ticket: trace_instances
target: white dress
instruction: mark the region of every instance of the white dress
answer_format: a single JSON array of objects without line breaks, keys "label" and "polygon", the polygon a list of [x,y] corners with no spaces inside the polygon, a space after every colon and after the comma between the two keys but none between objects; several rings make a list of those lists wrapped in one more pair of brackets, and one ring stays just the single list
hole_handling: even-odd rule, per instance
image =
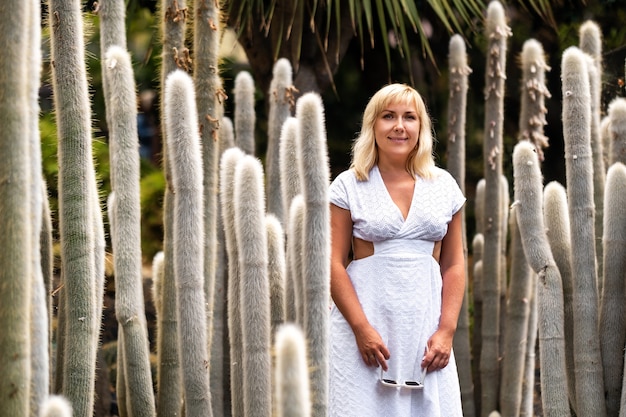
[{"label": "white dress", "polygon": [[[380,335],[390,351],[389,368],[384,377],[398,381],[419,380],[421,375],[421,363],[428,338],[436,331],[440,317],[442,296],[442,280],[439,265],[432,256],[434,244],[445,236],[450,219],[464,204],[465,198],[453,177],[447,172],[438,168],[436,177],[431,180],[417,179],[410,209],[406,221],[389,194],[376,165],[370,172],[368,181],[358,181],[352,171],[345,171],[334,180],[330,188],[330,203],[351,211],[354,236],[374,243],[374,255],[350,262],[347,270],[367,318]],[[446,368],[426,374],[422,391],[385,386],[380,383],[381,367],[368,367],[363,361],[357,347],[353,332],[338,309],[333,304],[330,321],[330,378],[329,417],[449,417],[462,416],[460,391],[456,366],[453,354]]]}]

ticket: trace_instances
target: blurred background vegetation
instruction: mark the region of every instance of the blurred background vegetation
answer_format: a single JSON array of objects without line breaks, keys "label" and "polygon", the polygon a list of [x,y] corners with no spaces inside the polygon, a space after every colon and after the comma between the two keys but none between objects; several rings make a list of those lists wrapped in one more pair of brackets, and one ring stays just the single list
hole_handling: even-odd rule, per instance
[{"label": "blurred background vegetation", "polygon": [[[364,40],[355,36],[346,43],[340,58],[333,64],[332,75],[315,86],[324,99],[329,154],[332,177],[349,166],[351,143],[359,130],[362,111],[369,97],[386,82],[403,82],[412,84],[424,97],[432,117],[437,138],[436,152],[439,165],[445,167],[448,87],[447,66],[448,43],[452,33],[443,23],[433,5],[443,1],[417,0],[413,3],[419,14],[419,27],[424,31],[412,31],[411,16],[400,13],[395,20],[386,15],[387,31],[382,34],[379,16],[374,15],[371,30],[374,46],[369,41],[370,33],[366,31]],[[625,95],[624,85],[626,49],[626,0],[511,0],[503,1],[513,34],[508,43],[504,152],[505,174],[511,176],[511,153],[517,138],[519,107],[520,74],[518,58],[525,40],[533,38],[541,42],[552,70],[546,74],[547,86],[553,98],[545,100],[548,111],[545,131],[551,146],[546,150],[543,170],[546,182],[553,180],[565,182],[561,119],[560,62],[562,53],[567,47],[578,44],[578,28],[588,18],[598,22],[603,32],[603,113],[612,98]],[[142,179],[141,188],[143,257],[148,263],[161,247],[162,198],[165,182],[161,168],[158,90],[159,86],[160,45],[158,2],[151,0],[127,0],[127,46],[132,56],[137,86],[142,142]],[[460,19],[452,29],[467,39],[468,62],[473,71],[469,78],[467,118],[467,175],[466,179],[468,235],[473,236],[473,195],[476,182],[482,177],[483,102],[485,56],[482,15],[469,13],[467,19]],[[232,95],[233,80],[239,71],[249,71],[257,83],[257,118],[256,155],[263,160],[267,143],[267,68],[248,58],[251,48],[271,63],[282,51],[251,44],[251,38],[243,39],[247,49],[236,42],[237,34],[231,26],[244,24],[225,13],[224,24],[227,28],[222,45],[221,72],[226,93]],[[97,2],[87,1],[84,8],[87,32],[88,66],[91,86],[94,136],[94,150],[104,205],[109,189],[107,132],[101,84],[100,53]],[[41,127],[44,170],[51,196],[51,207],[56,211],[56,130],[51,109],[51,91],[48,67],[44,67],[41,101],[42,108]],[[232,0],[229,7],[272,5],[274,1]],[[310,43],[301,38],[298,45],[303,62],[309,52]],[[44,64],[50,66],[47,31],[44,27]],[[400,32],[393,32],[393,24],[401,21],[407,30],[403,42]],[[476,6],[486,11],[486,2],[466,0],[457,2]],[[232,99],[226,101],[225,115],[232,117]],[[322,8],[333,2],[321,0],[313,3]],[[265,36],[258,27],[254,36]],[[344,0],[344,4],[353,4],[355,0]],[[400,3],[389,0],[383,3]]]}]

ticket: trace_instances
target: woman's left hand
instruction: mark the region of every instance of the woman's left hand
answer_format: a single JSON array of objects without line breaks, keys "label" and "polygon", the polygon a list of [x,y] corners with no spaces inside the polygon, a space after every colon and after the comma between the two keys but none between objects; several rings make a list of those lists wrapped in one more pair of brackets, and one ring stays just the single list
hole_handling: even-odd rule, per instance
[{"label": "woman's left hand", "polygon": [[445,368],[448,364],[450,359],[452,347],[453,335],[450,335],[446,332],[440,329],[435,332],[430,338],[427,343],[427,348],[423,359],[422,360],[422,368],[427,368],[428,372],[430,372]]}]

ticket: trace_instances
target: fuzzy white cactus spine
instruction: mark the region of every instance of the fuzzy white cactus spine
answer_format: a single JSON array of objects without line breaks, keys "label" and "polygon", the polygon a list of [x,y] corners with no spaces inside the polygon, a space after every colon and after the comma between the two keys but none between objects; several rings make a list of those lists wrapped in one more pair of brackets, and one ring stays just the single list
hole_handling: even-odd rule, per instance
[{"label": "fuzzy white cactus spine", "polygon": [[609,166],[613,165],[614,163],[619,162],[626,164],[626,98],[620,97],[612,100],[609,105],[608,110],[608,134],[610,146],[609,157]]},{"label": "fuzzy white cactus spine", "polygon": [[564,334],[563,293],[560,273],[553,257],[545,232],[542,215],[543,205],[543,191],[542,178],[538,158],[533,145],[525,140],[515,146],[513,155],[515,207],[520,234],[526,258],[532,268],[538,275],[539,280],[538,297],[540,366],[542,370],[541,378],[542,405],[545,414],[551,416],[570,416],[566,373],[565,347]]},{"label": "fuzzy white cactus spine", "polygon": [[239,251],[241,319],[243,338],[243,389],[244,415],[250,417],[257,416],[261,417],[271,415],[271,358],[270,295],[268,275],[268,255],[265,222],[265,193],[263,184],[264,176],[261,161],[250,155],[246,155],[237,164],[234,175],[234,191],[235,231]]},{"label": "fuzzy white cactus spine", "polygon": [[124,333],[124,340],[127,392],[129,411],[133,416],[153,416],[155,412],[153,387],[150,369],[150,358],[145,311],[142,276],[140,201],[139,179],[140,175],[137,126],[136,90],[130,56],[123,47],[112,45],[105,53],[104,76],[110,88],[108,103],[109,107],[110,151],[112,186],[115,197],[110,211],[112,218],[111,238],[113,242],[116,285],[116,316],[121,329]]},{"label": "fuzzy white cactus spine", "polygon": [[45,417],[72,417],[73,414],[71,404],[65,398],[61,396],[53,395],[48,398],[44,403],[41,409],[41,414],[38,414],[38,416]]},{"label": "fuzzy white cactus spine", "polygon": [[500,349],[499,345],[502,309],[500,302],[502,287],[502,248],[505,240],[502,234],[502,190],[501,186],[502,168],[504,104],[506,69],[507,39],[512,33],[507,23],[504,9],[500,1],[494,0],[489,3],[487,11],[485,34],[488,40],[487,47],[487,61],[485,85],[485,137],[483,149],[485,188],[485,201],[492,203],[485,206],[483,235],[485,239],[482,292],[483,290],[482,347],[480,358],[481,382],[481,413],[484,417],[488,411],[496,410],[499,395]]},{"label": "fuzzy white cactus spine", "polygon": [[293,92],[293,72],[290,62],[285,58],[279,58],[273,66],[273,75],[269,90],[268,141],[268,146],[266,160],[267,190],[267,213],[273,213],[285,225],[289,210],[284,210],[282,195],[280,152],[282,131],[284,122],[291,117],[291,109],[294,103]]},{"label": "fuzzy white cactus spine", "polygon": [[268,257],[268,275],[270,287],[271,322],[272,334],[278,326],[284,322],[284,311],[285,313],[284,301],[285,261],[285,246],[284,231],[278,218],[272,214],[267,214],[265,220],[267,237]]},{"label": "fuzzy white cactus spine", "polygon": [[209,376],[207,366],[208,357],[204,283],[204,234],[202,164],[198,122],[193,81],[189,75],[180,69],[167,76],[165,93],[165,121],[172,174],[172,185],[174,192],[174,266],[177,291],[178,333],[179,350],[182,373],[185,412],[188,417],[211,415]]},{"label": "fuzzy white cactus spine", "polygon": [[234,117],[235,137],[236,145],[249,155],[254,155],[255,151],[255,133],[256,113],[254,103],[255,83],[250,73],[246,71],[241,71],[236,75],[234,90],[235,104]]},{"label": "fuzzy white cactus spine", "polygon": [[308,341],[311,371],[311,386],[315,394],[313,401],[313,414],[318,417],[325,416],[327,412],[328,392],[328,347],[329,333],[328,312],[330,292],[330,219],[328,189],[330,173],[326,144],[326,135],[323,104],[320,95],[313,93],[307,93],[299,98],[296,107],[296,116],[301,123],[298,138],[298,152],[301,158],[300,173],[305,205],[303,227],[303,244],[306,249],[306,254],[303,258],[304,297],[305,303],[304,330]]},{"label": "fuzzy white cactus spine", "polygon": [[593,158],[590,140],[591,132],[591,112],[589,74],[587,67],[587,59],[584,53],[576,47],[569,47],[564,52],[562,58],[562,77],[563,104],[562,115],[565,146],[566,174],[572,245],[572,269],[574,280],[574,309],[573,313],[574,325],[574,349],[577,407],[576,414],[581,417],[606,415],[598,330],[598,304],[594,218],[593,173]]},{"label": "fuzzy white cactus spine", "polygon": [[576,408],[574,361],[574,347],[573,298],[574,284],[572,275],[570,225],[566,190],[559,182],[553,181],[544,186],[544,219],[548,241],[554,258],[560,273],[563,287],[564,311],[564,329],[568,386],[569,397],[572,408]]},{"label": "fuzzy white cactus spine", "polygon": [[624,271],[626,271],[626,218],[624,210],[626,203],[626,167],[619,162],[614,164],[609,168],[606,179],[606,183],[603,244],[604,248],[604,284],[601,298],[600,321],[600,344],[606,395],[607,415],[614,416],[619,415],[622,387],[622,381],[624,358],[624,346],[626,339],[626,307],[624,303]]},{"label": "fuzzy white cactus spine", "polygon": [[4,3],[0,7],[0,11],[11,18],[2,19],[0,23],[0,41],[7,46],[5,56],[0,63],[0,111],[3,128],[0,134],[0,148],[4,161],[0,170],[3,180],[0,189],[0,211],[3,220],[0,225],[0,238],[3,249],[0,255],[0,325],[3,330],[0,339],[0,366],[3,376],[0,382],[0,408],[5,415],[25,416],[29,414],[31,363],[31,333],[24,330],[29,328],[31,316],[31,284],[33,275],[32,246],[31,212],[33,203],[30,199],[31,187],[31,171],[29,156],[31,142],[29,100],[28,67],[31,63],[24,51],[28,49],[30,43],[28,25],[32,2],[27,1],[17,4]]},{"label": "fuzzy white cactus spine", "polygon": [[275,375],[276,405],[276,417],[309,417],[311,413],[311,393],[309,387],[309,380],[305,337],[300,327],[294,324],[284,324],[278,328],[275,345],[276,359]]},{"label": "fuzzy white cactus spine", "polygon": [[52,72],[59,144],[59,213],[61,244],[61,258],[66,314],[66,334],[64,358],[63,394],[71,401],[76,416],[91,416],[93,411],[97,342],[99,337],[102,288],[104,276],[100,274],[104,257],[104,249],[101,245],[103,232],[91,143],[92,126],[85,60],[85,52],[81,2],[77,0],[67,1],[49,0],[51,39],[51,56],[55,63]]},{"label": "fuzzy white cactus spine", "polygon": [[532,278],[533,284],[532,298],[529,300],[530,306],[527,334],[526,353],[522,386],[522,399],[519,416],[521,417],[530,417],[534,416],[535,400],[535,384],[536,362],[536,345],[538,329],[538,282],[537,275],[534,273]]},{"label": "fuzzy white cactus spine", "polygon": [[227,311],[230,348],[230,377],[231,415],[236,416],[244,416],[243,405],[243,344],[240,285],[241,279],[239,264],[239,250],[237,245],[234,219],[235,215],[234,206],[234,175],[236,166],[244,154],[242,150],[236,147],[225,150],[220,159],[220,206],[225,235],[226,249],[228,257]]},{"label": "fuzzy white cactus spine", "polygon": [[[126,49],[126,30],[125,13],[126,5],[124,0],[106,0],[98,2],[98,6],[97,10],[99,19],[100,37],[100,51],[101,61],[104,62],[105,56],[109,46],[116,45]],[[102,77],[102,86],[105,103],[105,117],[108,125],[110,121],[110,114],[109,112],[110,106],[108,102],[111,91],[106,77]]]}]

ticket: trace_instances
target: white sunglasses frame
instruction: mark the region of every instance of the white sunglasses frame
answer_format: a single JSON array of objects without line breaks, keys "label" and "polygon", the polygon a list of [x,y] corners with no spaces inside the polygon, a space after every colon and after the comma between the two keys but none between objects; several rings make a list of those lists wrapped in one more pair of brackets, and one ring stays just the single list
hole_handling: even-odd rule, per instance
[{"label": "white sunglasses frame", "polygon": [[384,372],[381,365],[381,372],[379,381],[382,385],[390,387],[411,389],[414,390],[420,390],[424,388],[424,382],[427,371],[427,368],[422,368],[421,374],[421,378],[417,381],[411,380],[405,380],[404,383],[398,383],[397,381],[383,378]]}]

